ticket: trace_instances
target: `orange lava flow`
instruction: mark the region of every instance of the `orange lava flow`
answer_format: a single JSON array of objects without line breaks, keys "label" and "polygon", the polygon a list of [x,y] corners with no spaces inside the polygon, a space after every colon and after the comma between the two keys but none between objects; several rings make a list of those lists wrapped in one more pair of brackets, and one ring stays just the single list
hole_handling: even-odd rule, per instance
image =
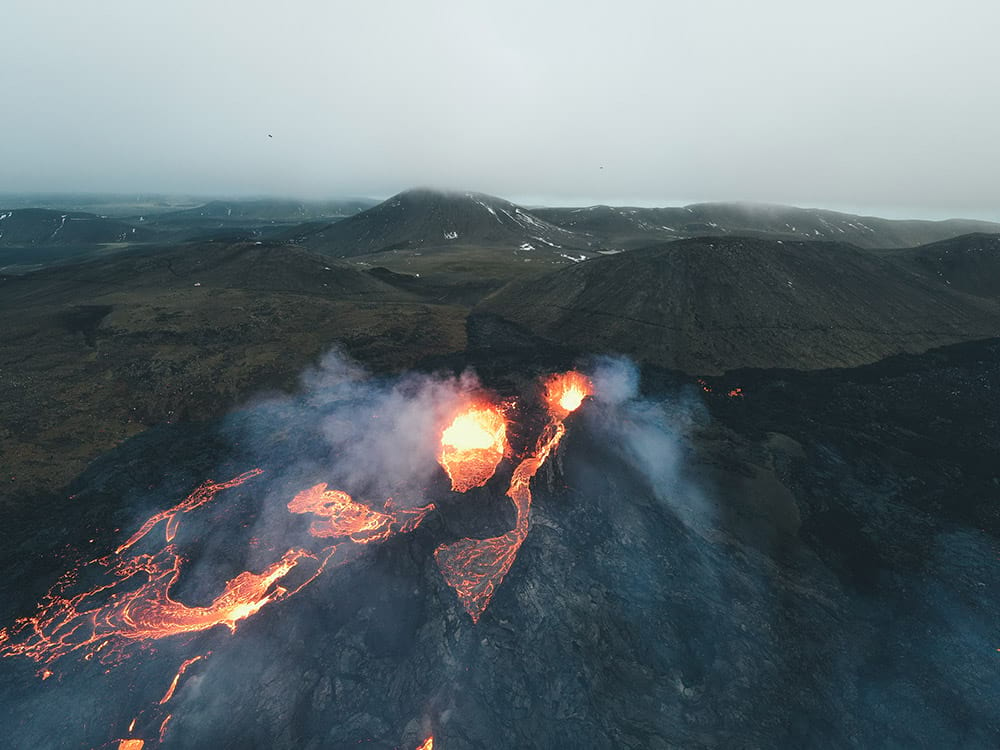
[{"label": "orange lava flow", "polygon": [[182,502],[169,509],[156,514],[149,518],[137,532],[115,550],[115,554],[119,554],[131,547],[143,538],[160,522],[166,520],[165,533],[165,541],[170,543],[174,539],[180,520],[178,516],[201,506],[212,500],[219,491],[241,485],[250,479],[263,473],[262,469],[256,468],[225,482],[217,483],[210,480],[203,483]]},{"label": "orange lava flow", "polygon": [[416,750],[433,750],[434,740],[433,736],[426,739]]},{"label": "orange lava flow", "polygon": [[[137,554],[129,549],[162,521],[167,521],[166,539],[174,538],[179,516],[207,503],[221,490],[234,487],[263,472],[256,468],[224,483],[206,482],[170,510],[155,514],[114,553],[65,573],[45,596],[34,616],[20,619],[10,628],[0,629],[0,656],[22,655],[44,664],[74,652],[84,652],[87,660],[98,654],[104,662],[120,656],[126,644],[203,631],[222,625],[235,632],[238,623],[260,611],[265,605],[293,596],[322,573],[338,551],[338,544],[315,552],[299,548],[290,549],[260,572],[244,571],[222,584],[221,591],[208,606],[187,606],[170,595],[185,562],[175,546],[169,543],[154,554]],[[288,505],[290,512],[316,514],[309,532],[317,538],[342,537],[359,544],[382,541],[394,533],[413,530],[435,506],[431,504],[414,509],[394,508],[387,502],[383,511],[372,510],[339,490],[328,491],[323,483],[296,495]],[[161,703],[169,700],[183,671],[202,656],[185,661]],[[82,579],[97,572],[104,581],[85,590]],[[45,669],[43,680],[52,674]]]},{"label": "orange lava flow", "polygon": [[[104,558],[94,562],[107,568],[112,581],[81,593],[67,593],[76,580],[76,570],[66,574],[47,595],[35,616],[17,621],[26,638],[17,642],[0,643],[0,656],[23,655],[42,663],[48,663],[71,652],[89,650],[88,657],[111,645],[197,632],[223,625],[234,631],[238,622],[254,614],[267,604],[294,594],[318,575],[335,552],[336,546],[317,555],[301,549],[292,549],[260,573],[243,572],[225,583],[222,592],[206,607],[190,607],[173,599],[169,592],[180,575],[182,559],[171,544],[159,552],[123,559]],[[276,585],[304,560],[312,560],[317,568],[292,590]],[[137,588],[127,588],[137,577],[142,581]]]},{"label": "orange lava flow", "polygon": [[119,741],[118,750],[143,750],[144,744],[144,740],[138,739],[123,739]]},{"label": "orange lava flow", "polygon": [[200,655],[184,660],[180,666],[165,694],[159,701],[159,705],[163,705],[171,699],[175,692],[179,681],[181,677],[189,667],[200,660],[204,659],[208,655]]},{"label": "orange lava flow", "polygon": [[494,474],[507,449],[506,420],[499,408],[492,404],[485,403],[470,405],[456,415],[442,434],[438,460],[451,480],[453,491],[464,492],[474,487],[484,485]]},{"label": "orange lava flow", "polygon": [[558,445],[566,431],[564,419],[581,405],[583,398],[591,393],[591,385],[586,377],[575,371],[553,376],[546,384],[545,400],[551,417],[539,437],[534,451],[515,468],[507,493],[516,508],[515,528],[500,536],[485,539],[463,538],[453,543],[439,546],[435,551],[435,559],[447,583],[455,590],[460,602],[475,622],[479,620],[514,561],[521,545],[527,536],[532,498],[530,484],[534,476]]},{"label": "orange lava flow", "polygon": [[172,714],[168,714],[161,723],[159,730],[159,742],[162,743],[165,737],[167,728],[169,724],[173,717]]},{"label": "orange lava flow", "polygon": [[287,505],[289,512],[301,514],[311,513],[319,517],[310,525],[310,533],[317,538],[344,537],[361,544],[382,541],[397,532],[407,532],[416,527],[435,506],[431,504],[411,509],[403,508],[392,510],[388,502],[384,512],[376,511],[352,499],[349,494],[340,490],[328,490],[326,483],[321,483],[297,494]]}]

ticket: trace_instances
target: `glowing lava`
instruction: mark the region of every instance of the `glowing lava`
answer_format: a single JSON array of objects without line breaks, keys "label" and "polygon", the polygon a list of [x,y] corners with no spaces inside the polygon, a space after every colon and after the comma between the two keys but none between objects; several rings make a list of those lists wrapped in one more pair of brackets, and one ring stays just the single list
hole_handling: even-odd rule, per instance
[{"label": "glowing lava", "polygon": [[149,518],[137,532],[115,550],[115,554],[119,554],[131,547],[148,534],[156,525],[165,520],[165,541],[170,543],[174,539],[180,522],[179,515],[189,512],[211,501],[219,491],[242,485],[246,481],[263,473],[262,469],[256,468],[225,482],[217,483],[210,480],[203,483],[183,501],[170,509],[156,514]]},{"label": "glowing lava", "polygon": [[473,404],[457,414],[441,435],[441,448],[437,459],[451,479],[452,489],[457,492],[463,492],[486,483],[494,474],[507,449],[506,420],[499,408],[491,404]]},{"label": "glowing lava", "polygon": [[383,512],[379,512],[353,500],[349,494],[340,490],[327,490],[327,484],[322,483],[297,494],[287,506],[292,513],[311,513],[319,517],[310,527],[310,533],[317,538],[346,537],[357,543],[365,544],[384,540],[395,532],[407,532],[416,527],[435,506],[431,504],[411,509],[400,508],[393,511],[388,501]]},{"label": "glowing lava", "polygon": [[[88,659],[98,653],[105,662],[118,657],[126,644],[204,631],[220,625],[234,632],[239,622],[258,613],[264,606],[296,594],[323,572],[336,555],[339,544],[316,552],[294,547],[259,572],[244,571],[222,584],[220,592],[208,606],[193,607],[173,599],[171,592],[181,573],[185,561],[172,543],[152,554],[123,554],[165,519],[167,540],[174,538],[178,516],[206,503],[221,490],[234,487],[262,473],[258,468],[223,483],[206,482],[175,507],[154,515],[114,553],[64,574],[46,595],[34,616],[18,620],[12,629],[0,629],[0,656],[24,655],[44,665],[72,652],[83,651]],[[429,505],[413,509],[393,509],[388,502],[382,513],[354,501],[345,492],[327,491],[324,483],[296,495],[288,505],[290,512],[317,514],[310,530],[314,537],[342,537],[361,544],[384,540],[393,533],[413,530],[435,506]],[[104,582],[85,589],[80,580],[94,573],[100,574]],[[179,675],[197,658],[183,664]]]},{"label": "glowing lava", "polygon": [[167,728],[169,724],[173,717],[172,714],[168,714],[161,723],[158,734],[159,738],[159,742],[162,743],[165,737]]},{"label": "glowing lava", "polygon": [[434,740],[433,735],[424,741],[416,750],[433,750]]},{"label": "glowing lava", "polygon": [[592,392],[590,381],[580,373],[572,372],[552,376],[546,383],[545,400],[550,417],[539,438],[534,451],[515,468],[507,493],[516,508],[516,520],[514,529],[500,536],[483,539],[463,538],[453,543],[439,546],[435,551],[435,559],[447,583],[455,590],[460,602],[476,623],[479,619],[516,558],[517,553],[528,532],[532,496],[530,486],[531,480],[557,446],[565,433],[564,419],[581,405],[584,398]]},{"label": "glowing lava", "polygon": [[[180,666],[165,694],[159,701],[159,706],[167,703],[172,697],[177,687],[179,681],[181,677],[191,665],[205,658],[208,654],[193,657],[184,661]],[[133,719],[133,726],[130,726],[130,732],[135,724]]]},{"label": "glowing lava", "polygon": [[[254,614],[267,604],[294,594],[320,573],[337,548],[332,548],[319,556],[301,549],[290,550],[260,573],[243,572],[225,583],[222,592],[206,607],[190,607],[173,599],[169,592],[179,577],[183,561],[173,546],[169,545],[160,552],[124,559],[104,558],[91,564],[104,568],[111,578],[109,582],[89,590],[73,593],[78,571],[67,573],[46,596],[35,616],[17,622],[26,637],[22,641],[0,644],[1,655],[23,655],[45,664],[74,651],[87,650],[89,656],[111,645],[110,653],[116,653],[123,642],[148,640],[201,631],[223,624],[234,632],[238,622]],[[316,564],[313,572],[293,589],[276,585],[306,559]],[[135,579],[141,580],[139,586],[134,588]]]},{"label": "glowing lava", "polygon": [[119,741],[118,750],[143,750],[144,745],[144,741],[140,739],[123,739]]},{"label": "glowing lava", "polygon": [[592,385],[587,377],[576,371],[570,371],[565,373],[553,375],[545,382],[545,399],[551,415],[562,419],[580,407],[584,398],[592,393]]}]

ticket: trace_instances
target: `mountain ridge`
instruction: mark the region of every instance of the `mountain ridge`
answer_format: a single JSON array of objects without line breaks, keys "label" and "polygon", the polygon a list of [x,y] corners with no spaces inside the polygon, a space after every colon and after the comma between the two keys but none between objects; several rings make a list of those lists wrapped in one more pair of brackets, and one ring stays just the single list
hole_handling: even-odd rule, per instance
[{"label": "mountain ridge", "polygon": [[619,352],[691,374],[714,374],[738,368],[763,366],[814,369],[860,365],[902,352],[918,352],[949,343],[994,336],[1000,333],[1000,307],[997,300],[970,295],[851,244],[709,237],[681,240],[593,260],[530,279],[510,283],[481,301],[475,311],[495,314],[546,340],[584,350]]}]

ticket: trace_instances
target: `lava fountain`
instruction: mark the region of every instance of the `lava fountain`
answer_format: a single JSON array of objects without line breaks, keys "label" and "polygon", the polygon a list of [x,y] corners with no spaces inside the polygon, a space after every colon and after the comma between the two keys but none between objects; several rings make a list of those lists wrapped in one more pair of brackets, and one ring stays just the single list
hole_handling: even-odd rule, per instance
[{"label": "lava fountain", "polygon": [[484,485],[494,474],[507,449],[506,420],[499,407],[486,403],[467,405],[444,430],[441,436],[438,460],[451,480],[453,491],[464,492],[472,488]]},{"label": "lava fountain", "polygon": [[560,421],[579,408],[585,397],[592,394],[593,388],[589,379],[581,373],[574,371],[553,375],[545,381],[545,400],[551,415],[559,419]]}]

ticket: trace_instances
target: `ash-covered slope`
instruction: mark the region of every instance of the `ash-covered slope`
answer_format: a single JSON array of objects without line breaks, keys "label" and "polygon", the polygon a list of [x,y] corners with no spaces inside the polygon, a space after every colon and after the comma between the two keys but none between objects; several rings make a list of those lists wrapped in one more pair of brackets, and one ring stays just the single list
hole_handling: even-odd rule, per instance
[{"label": "ash-covered slope", "polygon": [[701,236],[759,236],[795,240],[824,240],[846,242],[865,248],[894,248],[911,247],[974,232],[1000,232],[1000,224],[976,220],[956,219],[943,221],[895,220],[849,214],[827,210],[763,204],[729,203],[704,203],[682,207],[650,208],[597,206],[581,208],[544,208],[534,210],[539,217],[570,230],[587,233],[610,248],[627,249],[650,244],[655,241]]},{"label": "ash-covered slope", "polygon": [[906,267],[928,275],[956,289],[976,295],[992,297],[1000,296],[1000,234],[971,234],[922,246],[894,252],[888,258]]},{"label": "ash-covered slope", "polygon": [[995,301],[967,295],[852,246],[838,243],[783,242],[744,238],[702,238],[681,241],[589,261],[534,279],[509,284],[482,302],[476,311],[498,315],[546,339],[585,351],[615,351],[692,373],[713,373],[741,367],[817,368],[859,365],[900,352],[917,352],[948,343],[994,336],[1000,331],[1000,309]]},{"label": "ash-covered slope", "polygon": [[587,245],[586,241],[571,231],[539,218],[525,209],[502,199],[478,193],[445,192],[426,189],[415,189],[400,193],[372,208],[339,222],[290,236],[300,244],[337,257],[350,257],[397,249],[439,248],[450,245],[499,247],[517,249],[564,252]]}]

